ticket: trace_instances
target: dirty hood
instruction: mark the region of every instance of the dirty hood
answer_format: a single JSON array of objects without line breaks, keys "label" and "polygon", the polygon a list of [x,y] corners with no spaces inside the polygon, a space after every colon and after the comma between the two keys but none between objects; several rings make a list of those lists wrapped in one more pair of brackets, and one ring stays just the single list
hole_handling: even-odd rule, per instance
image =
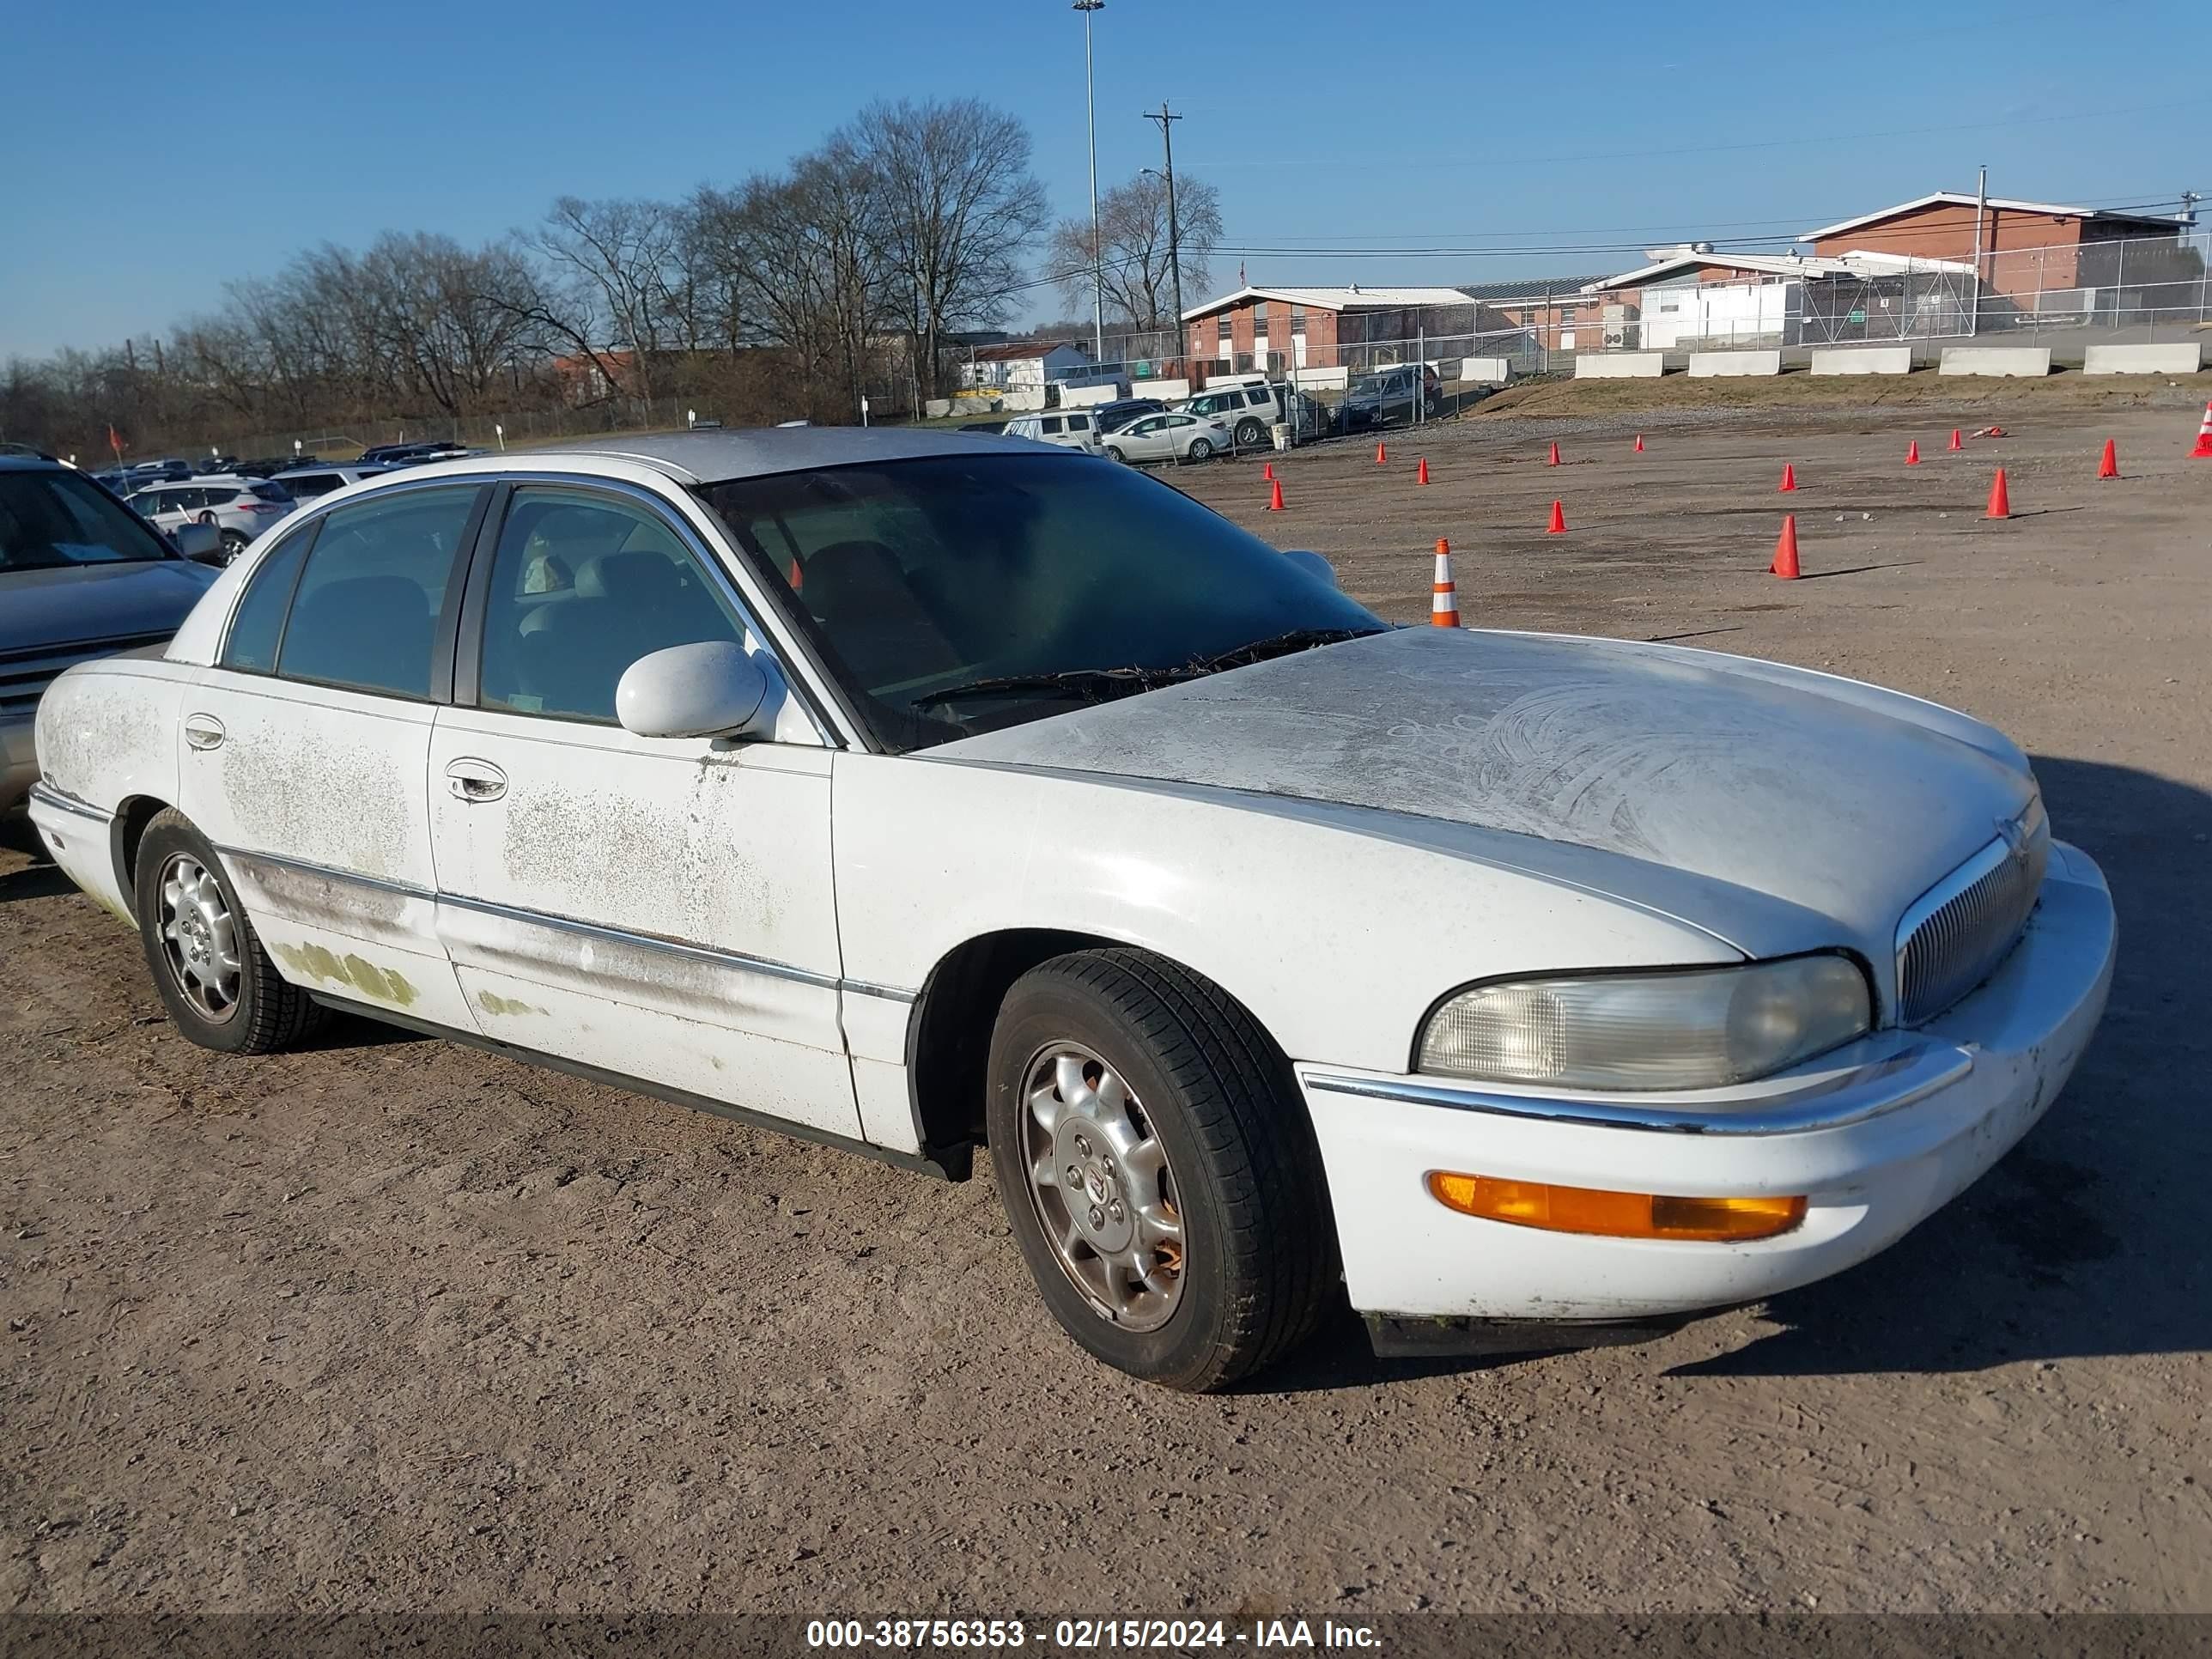
[{"label": "dirty hood", "polygon": [[0,656],[48,646],[58,647],[174,631],[219,574],[216,569],[179,559],[125,562],[117,562],[0,572]]},{"label": "dirty hood", "polygon": [[[1948,709],[1875,687],[1748,659],[1630,641],[1412,628],[1302,653],[957,742],[932,751],[939,757],[1214,787],[1398,814],[1395,835],[1430,820],[1596,850],[1765,894],[1841,922],[1855,940],[1886,945],[1904,908],[2026,810],[2036,787],[2021,752],[1995,730]],[[1606,861],[1626,886],[1634,870]]]}]

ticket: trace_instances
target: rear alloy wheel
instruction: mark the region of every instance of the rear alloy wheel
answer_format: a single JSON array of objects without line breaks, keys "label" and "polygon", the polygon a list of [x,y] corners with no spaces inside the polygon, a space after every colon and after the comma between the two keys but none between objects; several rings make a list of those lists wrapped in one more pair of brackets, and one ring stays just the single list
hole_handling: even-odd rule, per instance
[{"label": "rear alloy wheel", "polygon": [[1286,1061],[1248,1013],[1206,981],[1147,952],[1115,949],[1079,952],[1050,960],[1018,981],[1000,1009],[988,1062],[988,1136],[1002,1206],[1042,1296],[1065,1331],[1093,1355],[1138,1378],[1192,1392],[1221,1388],[1279,1358],[1312,1331],[1335,1284],[1334,1233],[1317,1148]]},{"label": "rear alloy wheel", "polygon": [[1190,463],[1202,463],[1211,459],[1213,453],[1213,447],[1208,440],[1201,437],[1192,440],[1185,457]]},{"label": "rear alloy wheel", "polygon": [[158,990],[179,1030],[198,1045],[221,1052],[260,1054],[290,1047],[322,1023],[327,1012],[276,973],[210,847],[183,814],[166,809],[151,820],[139,844],[134,896],[143,948]]},{"label": "rear alloy wheel", "polygon": [[1249,418],[1238,424],[1235,433],[1236,442],[1242,447],[1259,447],[1266,439],[1266,431],[1261,422],[1256,419]]}]

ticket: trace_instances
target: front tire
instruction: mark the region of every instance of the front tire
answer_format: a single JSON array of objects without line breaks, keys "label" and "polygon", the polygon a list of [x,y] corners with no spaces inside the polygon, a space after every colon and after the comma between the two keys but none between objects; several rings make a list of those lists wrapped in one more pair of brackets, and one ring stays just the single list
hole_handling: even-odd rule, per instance
[{"label": "front tire", "polygon": [[1118,446],[1108,445],[1104,450],[1105,454],[1115,463],[1125,463],[1127,459],[1122,450]]},{"label": "front tire", "polygon": [[243,533],[233,529],[225,529],[222,532],[220,545],[226,562],[233,561],[248,546],[248,538]]},{"label": "front tire", "polygon": [[1313,1331],[1336,1282],[1334,1232],[1317,1146],[1284,1056],[1249,1014],[1209,982],[1149,952],[1109,948],[1055,957],[1021,977],[1001,1006],[988,1060],[988,1134],[1002,1206],[1041,1294],[1064,1330],[1092,1355],[1137,1378],[1194,1393],[1225,1387],[1281,1358]]},{"label": "front tire", "polygon": [[327,1012],[277,975],[211,847],[183,814],[166,808],[150,821],[140,842],[135,873],[135,903],[143,948],[159,994],[180,1032],[200,1047],[231,1054],[265,1054],[293,1046],[322,1024]]}]

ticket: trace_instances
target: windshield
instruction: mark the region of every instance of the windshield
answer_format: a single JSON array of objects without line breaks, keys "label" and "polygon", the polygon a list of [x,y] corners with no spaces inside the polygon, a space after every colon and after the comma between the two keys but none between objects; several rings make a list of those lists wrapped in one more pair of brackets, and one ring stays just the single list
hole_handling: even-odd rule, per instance
[{"label": "windshield", "polygon": [[1265,641],[1271,652],[1383,627],[1370,612],[1273,548],[1169,486],[1125,468],[1078,456],[941,457],[769,476],[707,486],[700,493],[757,562],[790,618],[808,634],[885,747],[903,751],[1064,712],[1105,695],[1132,695]]},{"label": "windshield", "polygon": [[148,562],[175,556],[164,541],[142,520],[95,485],[70,471],[0,471],[0,572],[111,562]]}]

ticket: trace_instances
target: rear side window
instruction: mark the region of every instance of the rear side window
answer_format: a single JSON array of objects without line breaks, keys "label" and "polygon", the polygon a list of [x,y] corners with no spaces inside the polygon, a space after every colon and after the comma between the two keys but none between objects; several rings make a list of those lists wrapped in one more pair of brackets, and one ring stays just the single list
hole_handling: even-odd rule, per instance
[{"label": "rear side window", "polygon": [[221,665],[244,672],[266,674],[274,672],[285,616],[303,557],[314,535],[312,525],[289,536],[259,561],[234,613],[222,656]]},{"label": "rear side window", "polygon": [[211,507],[228,504],[236,501],[240,492],[228,487],[204,489],[202,505]]},{"label": "rear side window", "polygon": [[289,491],[280,485],[269,483],[264,483],[249,486],[250,492],[256,499],[264,501],[281,504],[289,501],[292,498]]},{"label": "rear side window", "polygon": [[1060,434],[1063,429],[1063,422],[1060,416],[1048,416],[1042,419],[1041,422],[1041,431],[1047,434]]},{"label": "rear side window", "polygon": [[1067,425],[1069,432],[1082,432],[1090,430],[1091,418],[1088,415],[1074,415],[1067,417]]},{"label": "rear side window", "polygon": [[343,481],[337,475],[331,473],[314,473],[289,477],[285,481],[285,486],[294,499],[306,499],[330,493],[338,488]]},{"label": "rear side window", "polygon": [[420,699],[429,696],[436,623],[477,489],[469,486],[397,492],[337,510],[325,517],[303,572],[283,634],[278,670],[281,676]]}]

